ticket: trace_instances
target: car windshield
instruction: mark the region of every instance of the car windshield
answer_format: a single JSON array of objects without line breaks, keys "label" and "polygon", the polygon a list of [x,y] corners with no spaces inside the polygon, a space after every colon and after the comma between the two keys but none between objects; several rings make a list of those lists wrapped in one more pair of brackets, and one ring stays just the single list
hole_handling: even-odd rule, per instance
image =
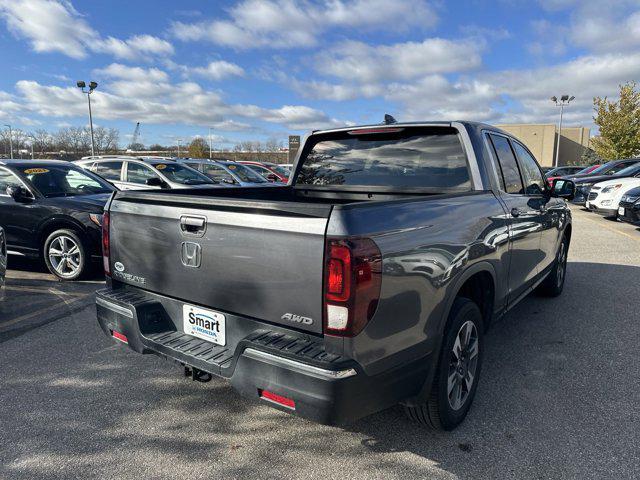
[{"label": "car windshield", "polygon": [[155,169],[159,171],[172,182],[189,185],[212,184],[214,183],[209,177],[189,167],[176,163],[168,163],[163,163],[151,164]]},{"label": "car windshield", "polygon": [[583,169],[576,173],[576,175],[578,175],[591,172],[592,171],[600,167],[588,166],[587,167]]},{"label": "car windshield", "polygon": [[639,163],[632,165],[625,168],[617,172],[616,175],[625,176],[632,176],[640,172],[640,163]]},{"label": "car windshield", "polygon": [[456,130],[449,127],[403,128],[378,129],[345,131],[321,135],[316,140],[312,139],[301,156],[302,165],[297,180],[298,185],[331,186],[336,185],[404,189],[419,189],[437,191],[466,191],[472,188],[465,153]]},{"label": "car windshield", "polygon": [[112,192],[115,189],[109,184],[103,180],[77,167],[64,165],[46,165],[32,166],[31,165],[21,167],[20,172],[33,187],[45,197],[56,197],[86,195]]},{"label": "car windshield", "polygon": [[242,164],[236,163],[230,163],[225,165],[227,169],[239,178],[242,182],[253,183],[269,183],[266,179],[253,170],[249,168]]}]

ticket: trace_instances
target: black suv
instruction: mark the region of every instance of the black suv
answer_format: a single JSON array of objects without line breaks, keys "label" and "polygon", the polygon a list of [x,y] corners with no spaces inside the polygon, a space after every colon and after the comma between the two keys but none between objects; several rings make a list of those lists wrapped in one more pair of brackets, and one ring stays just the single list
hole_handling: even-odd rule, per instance
[{"label": "black suv", "polygon": [[76,280],[86,272],[92,257],[99,258],[101,254],[101,222],[104,205],[115,188],[99,177],[68,162],[49,160],[2,160],[0,164],[0,223],[5,229],[8,253],[24,257],[43,258],[50,272],[63,280]]}]

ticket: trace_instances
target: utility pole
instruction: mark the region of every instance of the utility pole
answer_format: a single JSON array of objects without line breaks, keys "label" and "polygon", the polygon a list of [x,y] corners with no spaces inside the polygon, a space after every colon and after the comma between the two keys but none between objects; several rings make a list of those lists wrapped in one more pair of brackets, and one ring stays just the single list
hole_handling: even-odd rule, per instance
[{"label": "utility pole", "polygon": [[89,90],[85,91],[86,83],[83,81],[77,81],[77,87],[81,89],[83,93],[87,94],[88,103],[88,107],[90,124],[91,142],[91,155],[94,157],[95,153],[94,132],[93,131],[92,114],[90,96],[97,87],[98,86],[97,82],[93,81],[89,82]]},{"label": "utility pole", "polygon": [[9,134],[10,152],[10,158],[13,159],[13,153],[12,134],[12,128],[10,124],[5,124],[6,128],[7,126],[9,130]]},{"label": "utility pole", "polygon": [[551,97],[551,101],[555,103],[557,107],[560,107],[560,115],[559,128],[557,140],[555,156],[554,167],[559,167],[559,157],[561,134],[562,130],[563,114],[564,107],[568,105],[576,97],[567,95],[562,95],[559,100],[556,96]]},{"label": "utility pole", "polygon": [[212,127],[209,127],[209,158],[211,161],[212,157]]}]

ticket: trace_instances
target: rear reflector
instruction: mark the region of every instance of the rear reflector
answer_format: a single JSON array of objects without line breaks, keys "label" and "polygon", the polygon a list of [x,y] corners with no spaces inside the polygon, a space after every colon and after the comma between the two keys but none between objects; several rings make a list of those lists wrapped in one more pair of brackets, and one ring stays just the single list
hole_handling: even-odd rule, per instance
[{"label": "rear reflector", "polygon": [[110,216],[109,212],[105,212],[102,217],[102,242],[103,264],[104,271],[105,275],[110,276],[111,272],[110,271]]},{"label": "rear reflector", "polygon": [[259,397],[275,403],[295,410],[295,402],[291,399],[274,393],[266,390],[258,389]]},{"label": "rear reflector", "polygon": [[123,334],[119,332],[115,331],[112,330],[112,337],[118,340],[128,344],[128,340],[126,336]]}]

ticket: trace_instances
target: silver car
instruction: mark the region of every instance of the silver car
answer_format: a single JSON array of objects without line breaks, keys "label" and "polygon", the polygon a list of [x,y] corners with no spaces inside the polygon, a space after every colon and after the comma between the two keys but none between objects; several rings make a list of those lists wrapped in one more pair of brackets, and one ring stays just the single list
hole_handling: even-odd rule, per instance
[{"label": "silver car", "polygon": [[272,186],[274,185],[261,175],[245,165],[240,163],[222,160],[199,159],[189,158],[187,159],[178,159],[177,161],[203,173],[214,181],[230,185],[246,187],[267,186]]},{"label": "silver car", "polygon": [[104,157],[83,159],[77,162],[78,165],[102,177],[121,190],[170,189],[203,188],[226,185],[215,182],[205,175],[187,166],[168,159],[128,157]]}]

